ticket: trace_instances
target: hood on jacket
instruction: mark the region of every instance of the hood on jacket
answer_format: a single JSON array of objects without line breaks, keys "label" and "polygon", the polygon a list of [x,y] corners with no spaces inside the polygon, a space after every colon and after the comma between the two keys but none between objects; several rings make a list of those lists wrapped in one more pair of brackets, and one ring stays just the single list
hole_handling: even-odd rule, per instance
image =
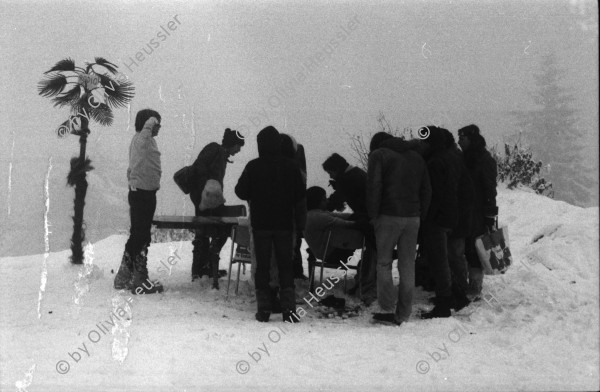
[{"label": "hood on jacket", "polygon": [[259,157],[273,157],[281,155],[281,145],[280,134],[275,127],[271,126],[267,126],[258,133],[257,138],[257,143],[258,147]]},{"label": "hood on jacket", "polygon": [[409,142],[399,137],[394,137],[389,139],[382,142],[379,147],[382,148],[387,148],[395,152],[400,153],[410,150],[412,146]]}]

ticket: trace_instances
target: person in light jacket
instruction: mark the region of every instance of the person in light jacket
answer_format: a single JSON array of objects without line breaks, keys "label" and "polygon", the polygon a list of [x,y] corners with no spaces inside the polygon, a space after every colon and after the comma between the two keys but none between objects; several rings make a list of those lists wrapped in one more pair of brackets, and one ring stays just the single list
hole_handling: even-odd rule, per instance
[{"label": "person in light jacket", "polygon": [[151,225],[156,206],[156,193],[160,187],[161,165],[160,153],[155,138],[159,133],[161,117],[158,112],[150,109],[145,109],[138,112],[136,116],[135,127],[136,133],[131,142],[129,150],[129,164],[127,175],[129,187],[128,200],[130,207],[130,218],[131,222],[130,235],[126,245],[120,267],[114,280],[115,289],[129,289],[135,294],[149,294],[164,291],[159,281],[151,281],[148,276],[147,261],[148,248],[151,241]]}]

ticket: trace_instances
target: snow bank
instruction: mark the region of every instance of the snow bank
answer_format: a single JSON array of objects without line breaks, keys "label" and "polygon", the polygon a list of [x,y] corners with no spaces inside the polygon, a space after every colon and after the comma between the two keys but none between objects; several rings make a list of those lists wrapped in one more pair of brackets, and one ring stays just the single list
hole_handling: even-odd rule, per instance
[{"label": "snow bank", "polygon": [[[255,301],[248,279],[250,271],[243,275],[238,296],[231,289],[229,301],[225,301],[226,280],[221,280],[221,291],[210,290],[210,281],[190,282],[191,242],[152,244],[149,255],[150,276],[160,279],[168,289],[164,294],[138,297],[112,290],[112,283],[127,238],[116,234],[89,246],[86,266],[69,266],[67,250],[49,254],[46,291],[39,290],[43,255],[0,258],[1,315],[0,320],[1,388],[34,391],[123,391],[262,390],[271,386],[277,390],[372,390],[376,388],[419,390],[599,390],[598,208],[580,208],[525,192],[502,190],[499,195],[500,224],[509,226],[514,264],[505,275],[485,277],[484,286],[485,300],[473,304],[450,318],[426,321],[415,318],[397,328],[369,324],[370,313],[377,310],[376,304],[351,319],[319,319],[309,304],[302,305],[306,312],[299,325],[284,324],[276,314],[267,325],[254,321]],[[428,293],[418,290],[415,308],[427,307]],[[222,251],[221,268],[227,268],[229,244]]]}]

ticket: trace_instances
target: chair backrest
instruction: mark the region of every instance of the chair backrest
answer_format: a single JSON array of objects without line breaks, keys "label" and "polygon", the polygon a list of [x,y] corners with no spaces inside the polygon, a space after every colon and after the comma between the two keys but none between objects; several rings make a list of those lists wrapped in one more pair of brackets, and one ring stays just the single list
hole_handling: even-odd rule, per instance
[{"label": "chair backrest", "polygon": [[329,233],[329,243],[328,247],[331,249],[337,248],[342,249],[347,249],[351,250],[356,249],[362,249],[364,245],[364,234],[360,231],[356,229],[332,229]]},{"label": "chair backrest", "polygon": [[226,205],[222,207],[221,207],[219,213],[220,211],[220,216],[225,217],[235,217],[246,216],[247,214],[246,206],[244,205],[232,205],[228,206]]},{"label": "chair backrest", "polygon": [[250,227],[246,226],[239,225],[234,227],[235,233],[235,242],[236,244],[242,246],[249,247],[251,246],[250,235]]}]

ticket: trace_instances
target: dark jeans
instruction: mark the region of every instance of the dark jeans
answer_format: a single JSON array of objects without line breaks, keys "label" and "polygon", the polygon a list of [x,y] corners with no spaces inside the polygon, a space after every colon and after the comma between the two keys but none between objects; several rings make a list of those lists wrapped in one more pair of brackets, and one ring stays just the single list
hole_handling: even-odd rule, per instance
[{"label": "dark jeans", "polygon": [[128,194],[128,200],[130,207],[130,235],[124,249],[133,257],[141,252],[144,248],[149,246],[151,242],[151,229],[152,221],[156,207],[156,191],[137,190],[135,191],[130,190]]},{"label": "dark jeans", "polygon": [[301,252],[301,248],[303,235],[301,231],[298,231],[296,237],[295,245],[294,247],[293,262],[294,276],[299,277],[304,274],[303,266],[303,262]]},{"label": "dark jeans", "polygon": [[292,256],[293,250],[293,230],[253,230],[253,236],[256,262],[255,287],[256,291],[258,311],[272,311],[272,302],[271,289],[269,284],[270,280],[271,256],[273,251],[277,262],[280,289],[279,293],[282,310],[296,310],[294,280]]},{"label": "dark jeans", "polygon": [[[193,249],[192,276],[200,276],[203,268],[215,267],[210,265],[211,260],[217,262],[216,269],[218,270],[219,255],[221,250],[226,242],[229,235],[228,229],[223,227],[219,227],[215,225],[202,228],[195,231],[195,238],[192,243]],[[196,205],[195,216],[220,216],[223,206],[212,209],[200,211]]]},{"label": "dark jeans", "polygon": [[452,283],[456,290],[460,290],[461,295],[466,295],[468,288],[468,266],[465,254],[465,238],[453,238],[448,240],[448,259],[452,276]]},{"label": "dark jeans", "polygon": [[448,236],[450,229],[443,228],[432,222],[426,221],[423,225],[423,245],[432,274],[435,282],[435,291],[437,297],[450,297],[452,294],[451,288],[452,284],[451,272],[448,257]]}]

